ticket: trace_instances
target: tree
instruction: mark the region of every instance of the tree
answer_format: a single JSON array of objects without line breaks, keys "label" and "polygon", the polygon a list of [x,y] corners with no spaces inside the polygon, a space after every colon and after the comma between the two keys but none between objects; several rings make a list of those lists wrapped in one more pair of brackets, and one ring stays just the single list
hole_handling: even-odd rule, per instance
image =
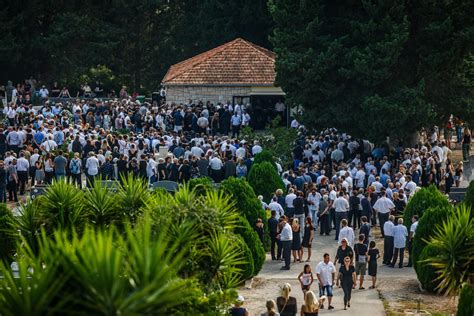
[{"label": "tree", "polygon": [[[454,104],[464,104],[460,115],[468,113],[472,90],[471,71],[466,71],[466,62],[469,66],[473,32],[468,31],[472,28],[472,2],[461,0],[460,10],[457,3],[446,1],[352,1],[348,3],[339,1],[311,1],[271,0],[269,6],[276,25],[271,39],[276,53],[277,82],[286,92],[290,103],[304,106],[307,125],[319,127],[335,126],[344,129],[356,136],[382,142],[386,136],[399,139],[406,139],[421,127],[445,119],[447,115],[460,107]],[[462,99],[457,93],[462,90]]]},{"label": "tree", "polygon": [[257,195],[262,195],[265,201],[269,201],[273,193],[278,189],[284,190],[285,188],[284,184],[277,172],[275,168],[269,161],[264,161],[253,165],[249,173],[248,178],[249,183],[252,187]]}]

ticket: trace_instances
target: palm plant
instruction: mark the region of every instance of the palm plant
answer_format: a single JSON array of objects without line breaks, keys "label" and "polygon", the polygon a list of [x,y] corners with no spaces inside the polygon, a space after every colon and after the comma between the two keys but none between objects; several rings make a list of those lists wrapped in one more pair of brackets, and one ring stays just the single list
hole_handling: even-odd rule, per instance
[{"label": "palm plant", "polygon": [[38,206],[41,211],[48,229],[57,228],[64,228],[69,229],[73,227],[77,230],[83,228],[84,220],[83,205],[84,207],[83,193],[79,189],[63,180],[61,181],[56,181],[46,190],[45,194],[38,198],[39,202]]},{"label": "palm plant", "polygon": [[111,224],[115,223],[120,220],[121,216],[118,207],[115,193],[103,186],[102,181],[95,181],[93,187],[87,189],[84,194],[84,208],[90,222],[95,225],[102,227],[107,227]]},{"label": "palm plant", "polygon": [[142,212],[142,209],[145,205],[149,199],[151,195],[148,185],[144,180],[140,178],[136,178],[131,175],[122,179],[122,183],[119,188],[116,194],[116,199],[119,211],[132,223],[135,223],[137,219]]},{"label": "palm plant", "polygon": [[38,206],[39,202],[37,199],[28,202],[28,203],[20,206],[19,211],[20,215],[13,218],[13,225],[15,230],[18,230],[22,238],[22,241],[30,247],[34,254],[38,254],[38,245],[37,238],[40,234],[44,223],[41,209]]},{"label": "palm plant", "polygon": [[474,221],[471,215],[471,208],[463,204],[456,208],[454,215],[436,227],[434,234],[428,242],[438,250],[438,255],[427,259],[420,263],[431,265],[439,276],[435,280],[440,282],[437,288],[439,292],[443,292],[448,295],[457,293],[463,283],[467,281],[470,273],[474,273]]}]

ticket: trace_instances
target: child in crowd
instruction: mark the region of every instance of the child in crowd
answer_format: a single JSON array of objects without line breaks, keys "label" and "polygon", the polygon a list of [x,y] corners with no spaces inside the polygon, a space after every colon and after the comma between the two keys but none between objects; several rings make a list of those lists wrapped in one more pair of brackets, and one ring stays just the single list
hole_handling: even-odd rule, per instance
[{"label": "child in crowd", "polygon": [[305,264],[303,271],[298,275],[298,280],[300,281],[302,289],[304,296],[306,293],[306,292],[310,290],[310,287],[313,282],[313,275],[311,270],[311,266],[309,264]]},{"label": "child in crowd", "polygon": [[372,286],[368,287],[371,289],[374,289],[376,284],[377,268],[377,261],[380,257],[380,255],[379,251],[376,247],[376,245],[375,241],[370,241],[368,253],[369,258],[368,267],[369,272],[368,273],[372,278]]}]

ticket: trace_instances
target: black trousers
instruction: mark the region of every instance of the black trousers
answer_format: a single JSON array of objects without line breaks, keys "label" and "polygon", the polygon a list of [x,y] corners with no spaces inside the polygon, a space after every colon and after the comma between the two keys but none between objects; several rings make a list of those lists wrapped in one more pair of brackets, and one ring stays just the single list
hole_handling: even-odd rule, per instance
[{"label": "black trousers", "polygon": [[17,182],[13,181],[9,181],[7,185],[8,189],[9,200],[12,201],[18,202],[17,191]]},{"label": "black trousers", "polygon": [[354,228],[356,228],[360,227],[360,210],[353,209],[349,211],[348,216],[348,224]]},{"label": "black trousers", "polygon": [[319,217],[320,231],[320,235],[326,234],[328,236],[331,230],[330,223],[329,214],[324,214]]},{"label": "black trousers", "polygon": [[282,257],[282,255],[283,249],[281,241],[277,240],[277,252],[276,257],[279,261]]},{"label": "black trousers", "polygon": [[281,241],[283,253],[283,256],[286,268],[290,268],[291,256],[291,251],[292,241],[290,240],[286,241]]},{"label": "black trousers", "polygon": [[412,258],[412,250],[413,240],[408,240],[407,243],[407,248],[409,256],[408,262],[408,266],[412,266],[413,265]]},{"label": "black trousers", "polygon": [[331,208],[329,212],[330,220],[330,224],[332,224],[333,229],[336,229],[336,220],[335,209],[333,208]]},{"label": "black trousers", "polygon": [[386,222],[387,222],[389,217],[389,213],[388,212],[386,213],[378,213],[380,228],[382,235],[383,238],[384,236],[384,232],[383,227],[385,223]]},{"label": "black trousers", "polygon": [[19,183],[19,187],[20,195],[23,195],[25,191],[26,184],[28,180],[28,171],[17,171]]},{"label": "black trousers", "polygon": [[384,239],[384,248],[383,263],[386,264],[390,264],[393,256],[394,237],[392,236],[385,236]]},{"label": "black trousers", "polygon": [[236,125],[232,125],[232,138],[238,137],[239,135],[240,129],[240,125],[234,126]]},{"label": "black trousers", "polygon": [[338,240],[339,233],[340,229],[340,224],[342,219],[347,219],[347,212],[337,212],[335,213],[336,223],[336,234],[335,239]]},{"label": "black trousers", "polygon": [[[278,244],[278,239],[276,238],[276,234],[270,234],[270,251],[272,260],[278,258],[275,255],[275,250]],[[278,248],[280,248],[279,246]]]},{"label": "black trousers", "polygon": [[343,301],[344,299],[344,306],[347,306],[351,299],[352,287],[352,283],[345,283],[343,282],[341,286],[343,290],[344,296]]},{"label": "black trousers", "polygon": [[399,257],[399,266],[400,268],[403,267],[404,254],[405,248],[394,248],[394,251],[393,260],[391,264],[394,266],[395,265],[397,261],[397,257]]},{"label": "black trousers", "polygon": [[74,184],[72,185],[77,184],[81,190],[82,188],[82,180],[81,173],[77,174],[71,174],[72,180],[72,184]]}]

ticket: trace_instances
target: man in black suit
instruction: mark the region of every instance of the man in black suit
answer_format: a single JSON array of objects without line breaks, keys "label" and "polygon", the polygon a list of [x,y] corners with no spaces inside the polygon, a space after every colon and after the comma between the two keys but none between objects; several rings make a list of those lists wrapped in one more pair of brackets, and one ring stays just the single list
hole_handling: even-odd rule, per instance
[{"label": "man in black suit", "polygon": [[[279,260],[281,256],[281,253],[280,249],[281,247],[277,238],[276,237],[278,234],[278,225],[279,223],[276,217],[276,212],[277,211],[273,210],[271,212],[271,216],[268,220],[269,234],[271,242],[271,249],[270,249],[272,260]],[[275,245],[279,246],[278,247],[278,253],[276,254],[280,254],[280,256],[275,257]]]}]

